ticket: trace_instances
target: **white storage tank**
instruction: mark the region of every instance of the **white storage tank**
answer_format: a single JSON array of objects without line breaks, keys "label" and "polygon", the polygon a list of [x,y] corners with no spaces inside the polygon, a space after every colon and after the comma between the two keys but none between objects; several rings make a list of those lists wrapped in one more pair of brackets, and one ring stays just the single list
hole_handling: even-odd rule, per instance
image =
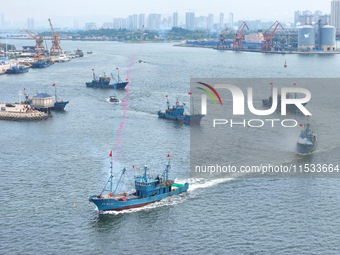
[{"label": "white storage tank", "polygon": [[326,25],[320,29],[320,48],[325,51],[335,51],[336,49],[336,30],[334,26]]},{"label": "white storage tank", "polygon": [[315,49],[315,30],[313,26],[309,25],[305,25],[301,27],[300,27],[298,31],[298,49],[299,51],[303,51]]}]

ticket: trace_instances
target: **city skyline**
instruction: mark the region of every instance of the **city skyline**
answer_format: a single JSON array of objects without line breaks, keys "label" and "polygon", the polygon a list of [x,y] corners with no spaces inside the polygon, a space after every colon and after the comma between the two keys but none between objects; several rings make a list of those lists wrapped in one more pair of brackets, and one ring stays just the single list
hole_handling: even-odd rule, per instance
[{"label": "city skyline", "polygon": [[[305,0],[297,1],[290,0],[280,3],[269,3],[265,0],[259,0],[255,2],[243,0],[237,2],[233,1],[227,1],[222,4],[217,0],[201,3],[191,0],[184,1],[172,0],[166,0],[161,2],[153,0],[148,0],[143,2],[136,0],[128,0],[124,2],[98,0],[95,4],[87,0],[81,2],[81,4],[77,1],[71,1],[59,0],[57,5],[52,6],[44,0],[32,0],[28,2],[17,0],[14,0],[1,3],[2,9],[1,11],[4,15],[4,20],[13,24],[22,24],[27,22],[27,19],[34,19],[36,26],[43,26],[48,27],[47,19],[51,18],[55,27],[73,27],[76,20],[80,27],[86,22],[95,22],[101,25],[105,22],[112,22],[112,18],[124,18],[134,14],[143,14],[147,15],[151,13],[162,14],[162,16],[172,16],[174,12],[178,13],[178,23],[185,23],[185,16],[187,12],[194,12],[196,16],[214,14],[214,23],[219,23],[219,17],[220,13],[224,13],[224,19],[227,23],[229,13],[234,13],[234,21],[241,20],[256,20],[260,19],[266,21],[279,20],[283,22],[294,22],[294,10],[303,10],[307,9],[313,11],[319,10],[325,13],[330,13],[331,5],[331,1],[319,1],[311,6],[309,1]],[[33,6],[37,6],[33,12],[27,12],[27,10],[31,10]]]}]

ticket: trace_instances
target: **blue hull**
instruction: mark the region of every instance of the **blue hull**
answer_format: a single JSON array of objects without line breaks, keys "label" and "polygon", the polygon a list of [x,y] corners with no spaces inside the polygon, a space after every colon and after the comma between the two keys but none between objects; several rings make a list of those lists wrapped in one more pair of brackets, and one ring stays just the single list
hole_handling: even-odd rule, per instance
[{"label": "blue hull", "polygon": [[172,120],[185,123],[187,124],[200,123],[201,119],[205,116],[200,114],[192,115],[177,115],[177,116],[164,113],[159,111],[158,114],[159,118],[165,119]]},{"label": "blue hull", "polygon": [[27,73],[28,71],[29,70],[23,67],[18,67],[20,68],[15,67],[11,67],[13,68],[7,70],[6,73],[7,74],[16,74]]},{"label": "blue hull", "polygon": [[100,83],[92,82],[87,82],[86,85],[87,87],[98,88],[102,88],[119,89],[125,89],[126,85],[129,83],[127,82],[121,82],[113,84]]},{"label": "blue hull", "polygon": [[182,186],[181,186],[170,192],[153,196],[142,198],[134,196],[131,194],[127,197],[126,201],[121,201],[115,198],[101,198],[95,195],[89,197],[89,201],[94,203],[97,207],[99,211],[119,211],[124,210],[141,207],[148,205],[148,204],[156,202],[161,200],[167,197],[177,195],[179,194],[187,191],[189,187],[189,183],[186,183]]},{"label": "blue hull", "polygon": [[36,61],[38,62],[34,62],[31,67],[32,68],[46,68],[50,66],[46,61]]},{"label": "blue hull", "polygon": [[64,110],[65,106],[70,102],[68,101],[64,101],[66,102],[55,102],[54,105],[53,110]]}]

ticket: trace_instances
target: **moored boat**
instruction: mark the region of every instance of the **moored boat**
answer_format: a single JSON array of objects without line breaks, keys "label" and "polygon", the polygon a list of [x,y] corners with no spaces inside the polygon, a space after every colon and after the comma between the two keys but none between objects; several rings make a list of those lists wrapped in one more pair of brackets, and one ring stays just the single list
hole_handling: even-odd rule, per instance
[{"label": "moored boat", "polygon": [[58,98],[57,93],[57,87],[55,83],[51,85],[55,88],[55,95],[54,108],[53,106],[52,110],[56,110],[63,111],[66,106],[69,102],[70,101],[64,101]]},{"label": "moored boat", "polygon": [[317,141],[317,137],[315,133],[310,129],[310,124],[308,120],[307,122],[304,126],[304,128],[301,132],[299,137],[297,141],[297,152],[300,154],[308,154],[312,152],[316,149]]},{"label": "moored boat", "polygon": [[38,69],[42,68],[46,68],[50,66],[50,65],[47,61],[43,60],[38,60],[34,62],[33,62],[31,66],[31,68],[40,68]]},{"label": "moored boat", "polygon": [[135,186],[135,191],[131,193],[125,192],[121,193],[117,193],[117,190],[126,171],[125,167],[121,172],[121,174],[115,189],[113,189],[112,151],[110,152],[111,162],[111,171],[110,176],[102,192],[98,195],[93,195],[89,196],[88,200],[96,205],[99,211],[119,211],[134,208],[142,207],[161,200],[167,197],[180,194],[187,191],[189,187],[188,183],[183,184],[177,183],[167,177],[170,169],[170,155],[168,155],[168,163],[162,175],[155,178],[150,177],[148,174],[148,168],[146,164],[144,167],[144,174],[140,176],[136,176],[134,184]]},{"label": "moored boat", "polygon": [[19,74],[28,72],[28,69],[20,65],[17,64],[12,66],[11,65],[10,69],[7,69],[6,74]]}]

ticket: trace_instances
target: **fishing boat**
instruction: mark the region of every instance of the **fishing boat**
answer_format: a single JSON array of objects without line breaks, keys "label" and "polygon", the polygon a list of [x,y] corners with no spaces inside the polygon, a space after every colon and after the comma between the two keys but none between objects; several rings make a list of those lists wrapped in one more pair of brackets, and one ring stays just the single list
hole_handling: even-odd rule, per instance
[{"label": "fishing boat", "polygon": [[[189,114],[184,114],[184,108],[185,104],[180,105],[178,99],[176,100],[176,104],[171,108],[169,103],[168,96],[166,96],[167,100],[167,109],[164,111],[166,112],[158,111],[158,114],[159,118],[167,119],[185,123],[185,124],[189,124],[200,123],[201,119],[205,116],[201,114],[195,114],[195,113],[188,115]],[[194,113],[194,109],[192,101],[191,93],[189,92],[190,98],[191,96],[191,102],[193,111]]]},{"label": "fishing boat", "polygon": [[[55,93],[54,100],[52,96],[46,93],[38,93],[32,98],[39,98],[41,99],[38,105],[34,105],[36,104],[32,103],[33,99],[29,97],[29,96],[25,89],[24,91],[25,101],[22,103],[28,104],[38,109],[40,105],[44,107],[41,107],[45,109],[52,110],[63,111],[66,106],[69,102],[70,101],[64,101],[58,98],[57,95],[56,84],[52,84],[53,87],[55,87]],[[46,102],[48,102],[48,106],[47,104]]]},{"label": "fishing boat", "polygon": [[[271,87],[271,96],[267,99],[262,99],[263,106],[267,108],[271,108],[273,103],[273,99],[272,94],[273,96],[273,90],[272,83],[270,83]],[[287,104],[286,106],[286,110],[289,112],[296,113],[300,113],[300,109],[294,104]],[[281,94],[277,94],[277,106],[276,110],[279,111],[281,111]],[[287,93],[286,97],[289,99],[290,98],[298,98],[298,97],[297,93]],[[302,103],[303,107],[304,106],[308,103]],[[295,83],[294,85],[296,85]]]},{"label": "fishing boat", "polygon": [[317,143],[317,137],[310,128],[310,124],[308,120],[307,122],[304,126],[304,128],[301,132],[299,137],[297,141],[297,150],[298,154],[308,154],[314,151],[316,147]]},{"label": "fishing boat", "polygon": [[167,197],[177,195],[187,191],[189,187],[188,183],[183,184],[175,183],[175,181],[168,178],[168,174],[170,169],[170,155],[168,155],[168,162],[161,176],[159,175],[155,178],[149,176],[148,171],[149,169],[147,165],[144,166],[144,175],[136,176],[134,181],[135,191],[130,193],[126,192],[121,193],[117,193],[118,188],[126,171],[126,167],[122,170],[115,188],[113,190],[113,182],[112,155],[112,151],[110,152],[111,162],[111,169],[110,176],[100,195],[90,195],[88,199],[91,202],[95,204],[99,212],[106,211],[120,211],[128,209],[142,207],[161,200]]},{"label": "fishing boat", "polygon": [[47,61],[43,60],[38,60],[34,62],[33,62],[31,66],[33,68],[40,68],[38,69],[42,68],[46,68],[50,66],[50,65]]},{"label": "fishing boat", "polygon": [[100,88],[106,88],[121,89],[125,89],[125,88],[128,83],[127,81],[125,82],[124,82],[120,79],[119,72],[117,78],[111,73],[112,78],[115,80],[115,83],[110,84],[111,78],[105,75],[105,72],[104,75],[97,78],[95,74],[95,72],[93,68],[92,70],[93,74],[93,78],[91,82],[87,82],[85,83],[87,87]]},{"label": "fishing boat", "polygon": [[57,94],[57,88],[56,84],[53,84],[51,85],[55,87],[55,96],[54,107],[51,109],[54,110],[63,111],[66,106],[69,102],[70,101],[64,101],[60,99],[58,99]]},{"label": "fishing boat", "polygon": [[7,69],[6,74],[19,74],[28,72],[28,69],[20,65],[17,64],[12,66],[11,65],[10,69]]},{"label": "fishing boat", "polygon": [[109,102],[116,104],[119,104],[121,102],[117,97],[115,94],[114,95],[109,97]]}]

